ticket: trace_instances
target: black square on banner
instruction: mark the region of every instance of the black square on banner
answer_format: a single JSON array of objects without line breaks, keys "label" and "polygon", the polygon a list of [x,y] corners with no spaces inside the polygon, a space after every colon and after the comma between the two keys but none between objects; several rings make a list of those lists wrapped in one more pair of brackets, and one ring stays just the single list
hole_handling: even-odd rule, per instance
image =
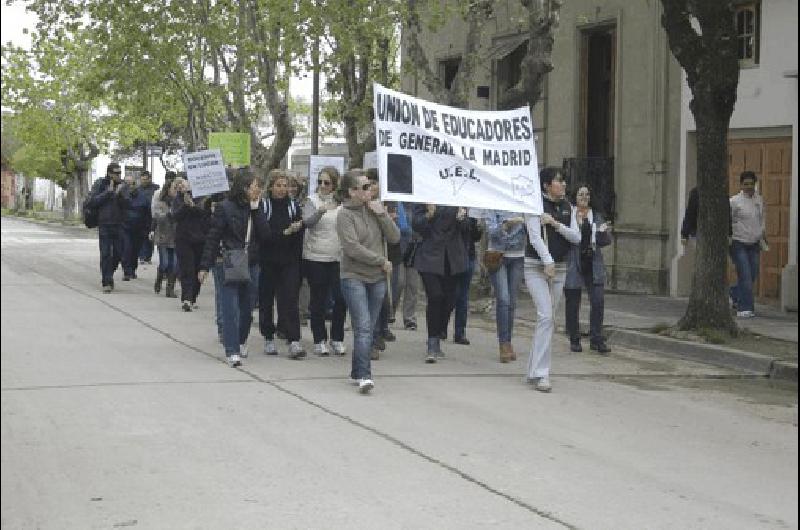
[{"label": "black square on banner", "polygon": [[412,163],[412,159],[410,155],[394,154],[387,154],[387,189],[389,193],[413,194]]}]

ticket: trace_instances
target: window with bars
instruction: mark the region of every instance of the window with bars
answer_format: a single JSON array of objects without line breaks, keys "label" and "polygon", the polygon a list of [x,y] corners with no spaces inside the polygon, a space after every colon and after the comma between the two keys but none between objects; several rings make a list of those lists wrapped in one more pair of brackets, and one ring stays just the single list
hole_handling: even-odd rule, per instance
[{"label": "window with bars", "polygon": [[760,2],[752,2],[750,3],[735,5],[735,26],[739,61],[741,66],[755,66],[759,64],[760,60]]}]

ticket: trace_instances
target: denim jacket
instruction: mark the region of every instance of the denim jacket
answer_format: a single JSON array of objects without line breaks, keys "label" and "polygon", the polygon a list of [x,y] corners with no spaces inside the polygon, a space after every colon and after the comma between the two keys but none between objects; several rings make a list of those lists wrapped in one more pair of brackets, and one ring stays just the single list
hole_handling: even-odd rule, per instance
[{"label": "denim jacket", "polygon": [[509,231],[503,230],[503,221],[516,217],[522,217],[522,214],[498,210],[489,210],[485,214],[487,233],[489,240],[488,249],[497,251],[525,253],[526,237],[525,223],[514,224]]}]

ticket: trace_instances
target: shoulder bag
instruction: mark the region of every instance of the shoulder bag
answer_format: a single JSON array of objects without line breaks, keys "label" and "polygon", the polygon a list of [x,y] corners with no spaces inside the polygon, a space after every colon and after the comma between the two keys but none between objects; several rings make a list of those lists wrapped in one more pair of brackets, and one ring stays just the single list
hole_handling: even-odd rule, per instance
[{"label": "shoulder bag", "polygon": [[249,268],[249,262],[248,249],[251,232],[251,212],[248,210],[248,220],[246,237],[244,247],[240,249],[227,249],[222,251],[223,278],[224,284],[246,283],[251,280]]}]

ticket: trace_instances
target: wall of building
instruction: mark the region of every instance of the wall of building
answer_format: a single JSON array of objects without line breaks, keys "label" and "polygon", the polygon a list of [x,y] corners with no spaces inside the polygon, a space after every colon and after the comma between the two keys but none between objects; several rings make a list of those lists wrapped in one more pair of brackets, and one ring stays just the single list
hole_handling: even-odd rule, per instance
[{"label": "wall of building", "polygon": [[[576,157],[579,145],[580,71],[580,44],[582,31],[606,24],[616,24],[615,171],[616,211],[615,244],[605,251],[611,287],[623,291],[665,293],[668,288],[668,272],[672,256],[669,241],[677,239],[671,214],[677,206],[680,151],[680,67],[672,57],[660,21],[660,2],[643,2],[573,0],[562,5],[552,57],[555,68],[548,76],[544,96],[532,111],[538,137],[537,150],[540,164],[561,166],[565,158]],[[502,39],[519,33],[524,15],[517,1],[497,1],[494,15],[484,26],[482,49],[484,54]],[[433,62],[460,55],[464,47],[465,23],[454,16],[439,32],[424,35],[424,46]],[[496,108],[494,61],[484,55],[474,77],[474,85],[490,85],[492,99],[478,99],[473,89],[469,107],[477,109]],[[430,97],[414,74],[403,78],[402,90],[424,98]]]}]

